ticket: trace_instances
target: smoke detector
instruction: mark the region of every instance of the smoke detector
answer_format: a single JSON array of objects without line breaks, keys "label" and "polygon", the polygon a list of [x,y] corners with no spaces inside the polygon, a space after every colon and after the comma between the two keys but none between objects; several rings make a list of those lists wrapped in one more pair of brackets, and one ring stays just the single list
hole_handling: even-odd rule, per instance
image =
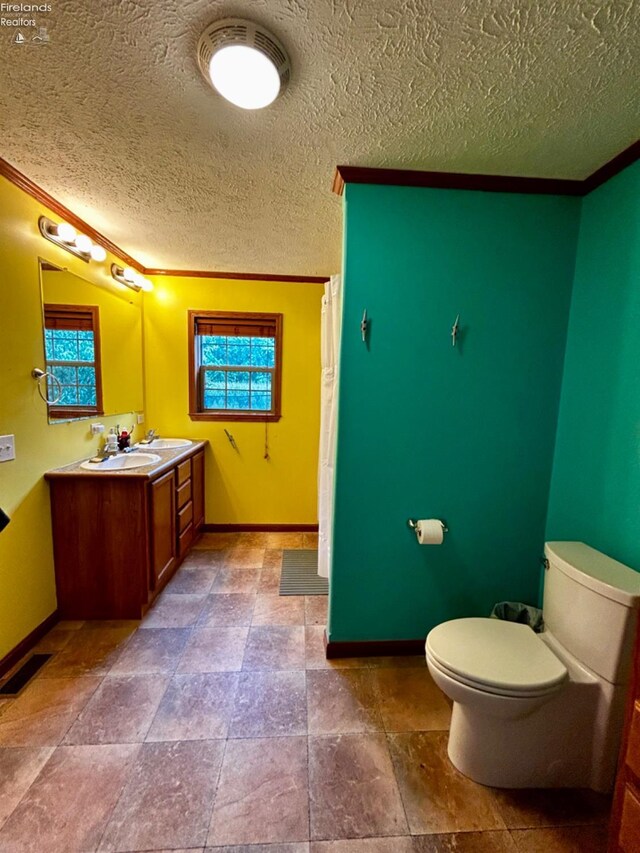
[{"label": "smoke detector", "polygon": [[199,68],[207,81],[222,97],[241,108],[248,110],[264,108],[274,101],[287,84],[290,73],[290,61],[285,49],[276,37],[260,25],[240,18],[228,18],[210,24],[199,39],[197,50]]}]

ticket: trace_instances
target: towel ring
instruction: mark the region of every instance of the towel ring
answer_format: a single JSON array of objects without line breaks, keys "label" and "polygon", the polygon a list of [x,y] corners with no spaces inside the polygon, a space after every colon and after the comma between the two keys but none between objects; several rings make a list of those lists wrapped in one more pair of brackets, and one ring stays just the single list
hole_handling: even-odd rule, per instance
[{"label": "towel ring", "polygon": [[[61,399],[63,391],[61,382],[54,374],[49,371],[44,371],[38,368],[34,368],[31,373],[32,377],[37,381],[38,392],[42,400],[49,406],[57,404]],[[49,399],[42,389],[42,379],[50,380],[57,385],[57,391],[54,399]]]}]

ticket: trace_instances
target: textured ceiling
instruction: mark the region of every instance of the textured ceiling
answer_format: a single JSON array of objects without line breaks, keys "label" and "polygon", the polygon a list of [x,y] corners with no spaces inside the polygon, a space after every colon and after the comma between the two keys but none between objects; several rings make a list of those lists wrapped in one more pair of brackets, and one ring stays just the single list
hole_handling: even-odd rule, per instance
[{"label": "textured ceiling", "polygon": [[[341,204],[329,190],[336,163],[582,179],[637,138],[640,53],[640,3],[636,0],[605,2],[533,0],[257,0],[245,2],[206,0],[53,0],[53,11],[38,20],[47,24],[51,42],[45,46],[13,46],[8,28],[0,29],[0,155],[147,266],[316,275],[340,269]],[[265,111],[246,113],[224,102],[205,84],[196,65],[195,48],[200,32],[214,19],[231,15],[249,17],[272,29],[288,48],[294,71],[286,93]]]}]

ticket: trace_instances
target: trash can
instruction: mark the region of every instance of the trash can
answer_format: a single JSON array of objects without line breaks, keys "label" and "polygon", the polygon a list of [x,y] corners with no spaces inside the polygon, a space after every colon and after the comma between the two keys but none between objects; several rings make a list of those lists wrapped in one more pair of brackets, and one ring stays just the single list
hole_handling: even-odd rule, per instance
[{"label": "trash can", "polygon": [[494,606],[491,614],[491,618],[528,625],[537,633],[543,632],[544,626],[542,609],[518,602],[503,601],[498,603]]}]

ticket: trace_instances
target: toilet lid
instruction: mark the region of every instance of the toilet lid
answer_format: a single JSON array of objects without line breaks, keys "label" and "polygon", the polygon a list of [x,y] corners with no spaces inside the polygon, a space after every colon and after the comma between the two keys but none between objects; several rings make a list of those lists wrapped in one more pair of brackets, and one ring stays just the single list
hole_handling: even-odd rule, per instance
[{"label": "toilet lid", "polygon": [[567,669],[538,636],[526,625],[489,618],[464,618],[440,624],[429,632],[426,643],[427,653],[454,676],[458,675],[467,683],[517,694],[551,690],[563,682],[567,676]]}]

